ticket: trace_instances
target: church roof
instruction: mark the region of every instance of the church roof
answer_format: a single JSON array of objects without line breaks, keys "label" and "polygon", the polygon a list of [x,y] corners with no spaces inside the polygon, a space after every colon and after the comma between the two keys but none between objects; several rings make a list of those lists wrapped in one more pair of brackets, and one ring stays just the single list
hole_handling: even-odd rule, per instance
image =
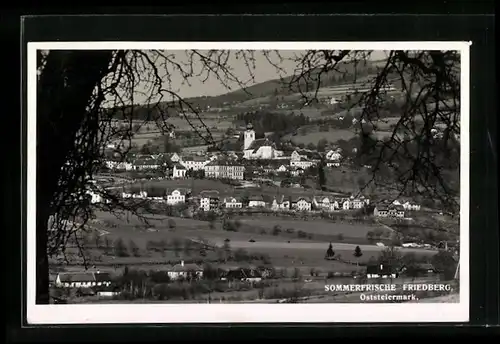
[{"label": "church roof", "polygon": [[258,139],[253,141],[251,145],[246,149],[250,150],[254,150],[252,151],[255,152],[261,147],[269,146],[273,148],[274,149],[276,149],[276,144],[267,138],[261,138],[263,139]]}]

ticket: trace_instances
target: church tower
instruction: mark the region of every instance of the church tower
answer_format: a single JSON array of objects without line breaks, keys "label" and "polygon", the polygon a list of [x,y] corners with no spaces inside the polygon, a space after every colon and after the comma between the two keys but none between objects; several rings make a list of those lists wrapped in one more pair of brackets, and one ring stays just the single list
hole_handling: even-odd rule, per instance
[{"label": "church tower", "polygon": [[244,134],[244,150],[248,149],[255,140],[255,131],[253,130],[253,126],[250,122],[249,124],[248,122],[246,130]]}]

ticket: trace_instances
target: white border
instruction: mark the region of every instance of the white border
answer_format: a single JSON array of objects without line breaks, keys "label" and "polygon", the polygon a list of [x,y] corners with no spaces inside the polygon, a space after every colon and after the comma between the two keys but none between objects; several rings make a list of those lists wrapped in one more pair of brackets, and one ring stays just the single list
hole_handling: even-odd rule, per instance
[{"label": "white border", "polygon": [[[27,168],[27,306],[27,320],[29,324],[130,323],[251,323],[338,322],[357,323],[372,322],[469,322],[469,104],[469,50],[470,42],[38,42],[28,43],[27,56],[27,110]],[[316,49],[335,50],[339,49],[366,50],[457,50],[461,52],[461,161],[460,178],[461,182],[460,205],[460,302],[453,304],[444,303],[436,304],[425,303],[391,304],[193,304],[113,305],[35,305],[36,272],[36,229],[36,87],[37,83],[36,62],[36,53],[37,49],[44,50],[162,49],[175,50],[195,49],[204,50],[212,49],[279,50],[297,50]]]}]

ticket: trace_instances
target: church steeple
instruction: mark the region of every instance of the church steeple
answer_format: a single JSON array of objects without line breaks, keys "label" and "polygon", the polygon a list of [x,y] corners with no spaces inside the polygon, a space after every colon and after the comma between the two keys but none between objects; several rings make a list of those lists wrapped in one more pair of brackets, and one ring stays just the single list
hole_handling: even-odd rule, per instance
[{"label": "church steeple", "polygon": [[255,140],[255,132],[253,129],[253,125],[250,123],[248,123],[246,127],[246,130],[244,134],[244,148],[245,150],[248,149]]}]

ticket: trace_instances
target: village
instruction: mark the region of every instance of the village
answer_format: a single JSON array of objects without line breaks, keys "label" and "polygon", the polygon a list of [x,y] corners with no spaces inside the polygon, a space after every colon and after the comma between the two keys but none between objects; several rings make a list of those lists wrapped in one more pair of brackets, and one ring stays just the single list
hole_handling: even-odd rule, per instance
[{"label": "village", "polygon": [[[322,152],[297,148],[285,152],[277,149],[275,144],[267,138],[256,139],[252,124],[248,123],[243,133],[243,145],[240,151],[181,153],[136,154],[121,159],[111,154],[104,162],[102,171],[94,177],[91,189],[86,192],[91,205],[111,202],[105,194],[139,204],[152,216],[168,215],[154,225],[148,225],[137,234],[139,224],[132,228],[129,221],[103,225],[98,216],[93,225],[98,233],[94,250],[104,252],[94,266],[83,271],[79,268],[53,273],[52,285],[59,295],[72,295],[81,300],[139,299],[199,302],[234,302],[238,300],[276,302],[296,302],[300,299],[325,298],[319,292],[329,279],[365,283],[389,279],[402,283],[415,280],[432,281],[440,280],[445,270],[450,279],[450,266],[432,258],[450,252],[456,261],[458,242],[437,232],[428,236],[414,235],[396,229],[419,218],[444,214],[439,210],[426,208],[407,197],[381,198],[374,194],[346,194],[322,190],[305,184],[304,179],[313,177],[320,166],[329,171],[351,165],[339,147]],[[122,237],[152,238],[141,248],[130,239],[129,249],[125,247]],[[184,254],[179,255],[179,230],[184,242]],[[111,245],[106,238],[115,233],[121,233]],[[284,228],[285,223],[292,223],[302,229]],[[353,259],[342,257],[347,250]],[[168,259],[165,255],[169,251],[176,253]],[[99,236],[104,237],[105,245],[99,243]],[[345,227],[345,233],[338,232]]]}]

